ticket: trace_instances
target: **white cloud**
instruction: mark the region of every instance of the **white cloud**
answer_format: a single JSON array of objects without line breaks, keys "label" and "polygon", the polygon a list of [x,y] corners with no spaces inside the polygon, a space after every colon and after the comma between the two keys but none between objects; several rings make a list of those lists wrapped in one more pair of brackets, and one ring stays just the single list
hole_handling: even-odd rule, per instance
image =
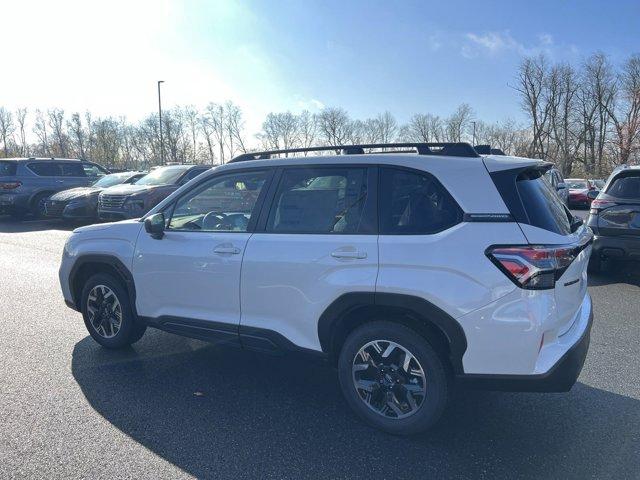
[{"label": "white cloud", "polygon": [[319,100],[314,98],[305,98],[297,97],[296,105],[302,110],[309,110],[314,111],[323,109],[325,106],[325,104]]},{"label": "white cloud", "polygon": [[493,31],[480,34],[472,32],[465,34],[460,51],[463,56],[467,58],[474,58],[482,55],[495,56],[506,53],[515,53],[521,55],[533,55],[539,53],[546,53],[552,56],[556,46],[552,35],[547,33],[541,33],[537,35],[537,42],[533,44],[528,45],[515,39],[508,30],[500,32]]}]

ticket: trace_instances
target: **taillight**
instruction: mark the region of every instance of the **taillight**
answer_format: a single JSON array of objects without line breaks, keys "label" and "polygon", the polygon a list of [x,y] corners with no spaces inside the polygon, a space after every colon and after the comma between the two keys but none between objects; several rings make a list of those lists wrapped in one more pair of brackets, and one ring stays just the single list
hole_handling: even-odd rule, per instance
[{"label": "taillight", "polygon": [[20,187],[23,184],[19,181],[14,181],[16,182],[0,182],[0,189],[8,190],[12,190]]},{"label": "taillight", "polygon": [[569,265],[573,262],[583,248],[591,242],[590,236],[587,241],[578,246],[503,246],[491,247],[485,252],[490,260],[512,280],[515,284],[524,289],[551,289],[555,287],[555,281],[560,278]]},{"label": "taillight", "polygon": [[600,199],[596,198],[591,202],[590,209],[590,213],[598,215],[598,211],[611,206],[615,205],[615,202]]}]

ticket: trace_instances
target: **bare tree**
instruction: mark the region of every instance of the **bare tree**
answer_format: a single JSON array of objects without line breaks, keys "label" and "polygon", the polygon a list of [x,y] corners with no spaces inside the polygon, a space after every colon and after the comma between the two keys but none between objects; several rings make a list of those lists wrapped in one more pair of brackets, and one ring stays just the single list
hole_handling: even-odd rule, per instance
[{"label": "bare tree", "polygon": [[[297,118],[297,128],[298,130],[297,135],[299,146],[303,148],[311,147],[315,142],[317,138],[317,124],[316,119],[309,111],[305,110],[299,114]],[[305,151],[305,157],[307,154]]]},{"label": "bare tree", "polygon": [[402,137],[408,141],[429,143],[434,142],[440,142],[442,138],[442,132],[443,126],[440,117],[428,113],[426,114],[417,114],[413,115],[407,124],[402,128]]},{"label": "bare tree", "polygon": [[47,123],[41,110],[36,110],[36,117],[33,130],[39,141],[39,151],[41,155],[46,156],[50,156],[50,151],[48,137]]},{"label": "bare tree", "polygon": [[614,131],[614,137],[613,141],[616,150],[618,163],[623,164],[628,163],[634,150],[639,150],[640,134],[640,55],[635,55],[630,57],[625,63],[617,78],[618,99],[607,106],[607,111],[613,123]]},{"label": "bare tree", "polygon": [[229,101],[225,105],[225,111],[227,142],[230,158],[233,158],[238,152],[242,153],[246,153],[247,149],[245,145],[244,132],[244,123],[241,108]]},{"label": "bare tree", "polygon": [[520,93],[522,108],[531,120],[532,137],[531,144],[530,155],[545,158],[545,144],[548,134],[548,119],[549,113],[548,104],[545,98],[545,88],[547,85],[548,63],[544,55],[540,55],[536,57],[529,57],[524,59],[519,68],[516,86],[514,88]]},{"label": "bare tree", "polygon": [[68,136],[69,136],[72,147],[79,158],[87,158],[87,153],[86,149],[87,143],[87,133],[82,124],[80,114],[76,112],[72,114],[71,119],[67,124]]},{"label": "bare tree", "polygon": [[265,149],[288,149],[293,147],[298,143],[299,133],[298,118],[290,112],[282,113],[268,113],[263,124],[262,132],[257,136],[263,143]]},{"label": "bare tree", "polygon": [[11,112],[3,107],[0,107],[0,140],[2,140],[4,157],[9,157],[10,146],[10,142],[15,128],[13,121],[13,116]]},{"label": "bare tree", "polygon": [[28,146],[26,134],[26,126],[27,108],[18,108],[16,111],[16,120],[18,125],[20,142],[19,154],[22,156],[26,156],[29,154],[28,150]]},{"label": "bare tree", "polygon": [[352,132],[352,123],[346,110],[341,108],[327,107],[322,110],[317,116],[318,129],[323,142],[328,145],[344,145],[349,138]]},{"label": "bare tree", "polygon": [[64,129],[65,124],[64,115],[64,110],[55,108],[48,111],[49,126],[51,129],[51,137],[53,144],[52,146],[54,150],[55,154],[59,155],[63,157],[68,157],[68,138]]},{"label": "bare tree", "polygon": [[460,105],[452,115],[445,120],[445,129],[447,141],[454,142],[461,142],[465,133],[468,129],[471,122],[474,117],[474,113],[471,107],[466,103]]},{"label": "bare tree", "polygon": [[195,106],[191,105],[186,107],[185,108],[183,114],[184,120],[186,124],[186,128],[188,129],[190,138],[190,147],[192,160],[196,160],[199,156],[198,153],[198,137],[200,132],[199,113]]}]

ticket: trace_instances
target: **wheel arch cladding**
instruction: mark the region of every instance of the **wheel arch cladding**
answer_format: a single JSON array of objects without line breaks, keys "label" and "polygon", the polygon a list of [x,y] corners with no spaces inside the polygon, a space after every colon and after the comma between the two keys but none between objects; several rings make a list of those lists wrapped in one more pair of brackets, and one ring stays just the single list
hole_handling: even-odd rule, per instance
[{"label": "wheel arch cladding", "polygon": [[95,274],[100,273],[107,273],[122,281],[130,299],[132,308],[135,315],[135,287],[132,274],[122,261],[117,258],[110,255],[105,255],[91,254],[81,256],[76,260],[70,272],[69,279],[69,284],[76,309],[80,310],[80,296],[84,285],[89,278]]},{"label": "wheel arch cladding", "polygon": [[357,292],[342,295],[326,308],[318,321],[318,336],[323,352],[336,356],[340,346],[350,332],[363,323],[388,316],[393,320],[417,330],[429,340],[440,353],[447,356],[455,374],[464,373],[462,359],[467,347],[466,337],[462,328],[455,319],[438,307],[426,300],[417,296],[389,293]]}]

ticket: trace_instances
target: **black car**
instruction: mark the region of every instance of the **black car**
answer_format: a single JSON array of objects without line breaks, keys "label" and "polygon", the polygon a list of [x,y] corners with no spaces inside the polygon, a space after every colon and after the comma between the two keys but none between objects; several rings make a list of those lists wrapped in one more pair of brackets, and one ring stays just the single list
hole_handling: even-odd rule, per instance
[{"label": "black car", "polygon": [[595,235],[590,264],[591,271],[598,271],[601,267],[603,260],[613,258],[640,260],[640,166],[624,166],[618,168],[612,173],[601,192],[589,192],[589,196],[593,199],[587,224],[593,231]]},{"label": "black car", "polygon": [[47,217],[52,218],[59,218],[79,220],[92,220],[97,219],[98,194],[105,189],[112,186],[122,184],[132,184],[147,174],[140,172],[123,172],[121,173],[115,173],[104,176],[88,187],[81,187],[64,190],[53,195],[46,200],[44,206],[44,212]]},{"label": "black car", "polygon": [[157,168],[133,185],[118,185],[107,189],[100,193],[98,200],[98,217],[103,220],[119,220],[140,217],[181,186],[210,168],[210,166],[181,164],[166,166]]}]

